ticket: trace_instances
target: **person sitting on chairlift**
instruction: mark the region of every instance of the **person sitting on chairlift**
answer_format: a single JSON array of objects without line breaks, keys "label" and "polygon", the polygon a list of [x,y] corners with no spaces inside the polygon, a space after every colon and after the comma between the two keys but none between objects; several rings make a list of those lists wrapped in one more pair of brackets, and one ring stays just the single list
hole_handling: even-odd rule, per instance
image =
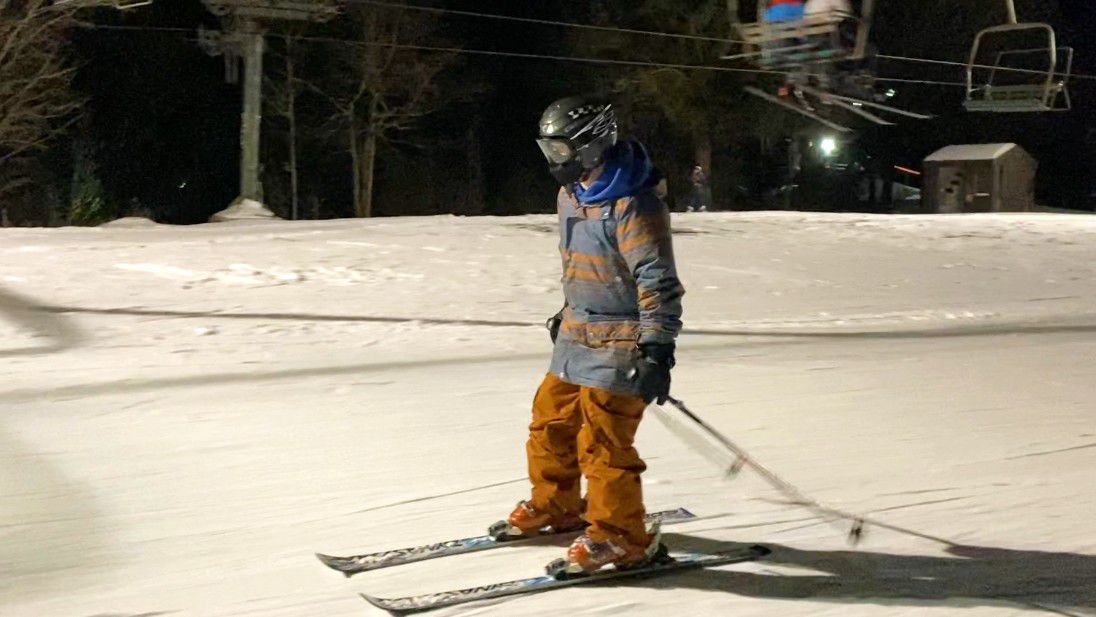
[{"label": "person sitting on chairlift", "polygon": [[803,0],[771,0],[769,8],[767,8],[762,17],[763,21],[768,22],[777,22],[794,21],[802,19],[805,14],[805,5]]},{"label": "person sitting on chairlift", "polygon": [[835,12],[853,15],[853,9],[850,0],[807,0],[804,9],[805,16]]}]

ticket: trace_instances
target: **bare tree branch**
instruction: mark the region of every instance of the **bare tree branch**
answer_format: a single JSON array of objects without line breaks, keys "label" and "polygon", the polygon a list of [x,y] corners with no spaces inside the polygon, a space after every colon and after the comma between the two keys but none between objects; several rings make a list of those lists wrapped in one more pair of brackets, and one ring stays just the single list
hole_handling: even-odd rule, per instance
[{"label": "bare tree branch", "polygon": [[433,18],[398,9],[369,7],[348,11],[363,44],[343,46],[335,52],[327,79],[322,84],[311,82],[306,86],[329,102],[334,112],[327,120],[341,128],[341,137],[355,163],[354,174],[355,209],[359,216],[369,216],[372,209],[373,176],[378,142],[391,142],[392,134],[413,130],[419,120],[435,112],[446,102],[438,83],[440,75],[455,63],[455,54],[427,53],[399,48],[404,44],[422,43],[435,30]]},{"label": "bare tree branch", "polygon": [[[82,104],[70,88],[75,71],[64,54],[68,30],[76,23],[73,10],[54,7],[48,0],[25,0],[15,5],[7,4],[0,12],[0,163],[7,163],[30,151],[41,149],[52,139],[67,129]],[[0,195],[27,183],[21,177],[8,177],[0,188]]]}]

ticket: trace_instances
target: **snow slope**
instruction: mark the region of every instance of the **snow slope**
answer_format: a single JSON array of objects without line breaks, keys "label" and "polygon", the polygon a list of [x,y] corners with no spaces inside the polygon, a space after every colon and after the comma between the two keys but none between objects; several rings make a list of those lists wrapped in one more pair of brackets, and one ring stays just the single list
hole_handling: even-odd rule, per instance
[{"label": "snow slope", "polygon": [[[348,581],[322,567],[311,554],[374,551],[478,533],[525,495],[523,442],[529,402],[548,361],[549,345],[540,323],[561,304],[553,218],[428,218],[322,222],[240,221],[192,227],[0,230],[0,408],[0,616],[265,615],[376,615],[355,592],[387,596],[483,584],[534,573],[563,549],[551,546],[502,550],[369,573]],[[836,531],[747,473],[733,482],[656,421],[645,422],[638,443],[649,464],[645,489],[650,508],[687,506],[704,519],[672,529],[675,547],[714,547],[736,542],[766,543],[776,550],[765,562],[599,588],[582,588],[442,611],[438,615],[694,615],[783,616],[1096,614],[1096,217],[1072,215],[875,216],[762,213],[678,215],[676,247],[688,294],[674,393],[781,476],[822,501],[880,520],[855,550]]]}]

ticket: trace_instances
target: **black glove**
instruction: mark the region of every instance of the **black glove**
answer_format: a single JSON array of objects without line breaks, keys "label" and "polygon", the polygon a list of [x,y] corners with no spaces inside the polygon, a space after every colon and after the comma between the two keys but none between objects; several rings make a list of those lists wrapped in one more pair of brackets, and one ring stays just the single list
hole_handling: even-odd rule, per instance
[{"label": "black glove", "polygon": [[549,333],[551,339],[554,345],[562,322],[563,308],[557,314],[547,319],[545,326]]},{"label": "black glove", "polygon": [[646,404],[655,401],[660,405],[665,403],[669,397],[671,380],[670,372],[675,364],[674,354],[675,346],[672,342],[668,344],[646,344],[639,347],[635,365],[629,376],[638,385],[639,393]]}]

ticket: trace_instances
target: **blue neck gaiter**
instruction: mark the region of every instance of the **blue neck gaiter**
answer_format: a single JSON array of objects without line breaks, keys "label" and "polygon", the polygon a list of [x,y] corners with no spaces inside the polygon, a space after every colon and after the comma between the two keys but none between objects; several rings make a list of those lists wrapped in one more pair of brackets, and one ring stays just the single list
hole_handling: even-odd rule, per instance
[{"label": "blue neck gaiter", "polygon": [[634,195],[647,185],[652,173],[653,165],[643,145],[636,141],[631,140],[618,143],[608,151],[603,173],[587,189],[578,184],[574,188],[576,198],[582,204],[587,205],[610,201]]}]

